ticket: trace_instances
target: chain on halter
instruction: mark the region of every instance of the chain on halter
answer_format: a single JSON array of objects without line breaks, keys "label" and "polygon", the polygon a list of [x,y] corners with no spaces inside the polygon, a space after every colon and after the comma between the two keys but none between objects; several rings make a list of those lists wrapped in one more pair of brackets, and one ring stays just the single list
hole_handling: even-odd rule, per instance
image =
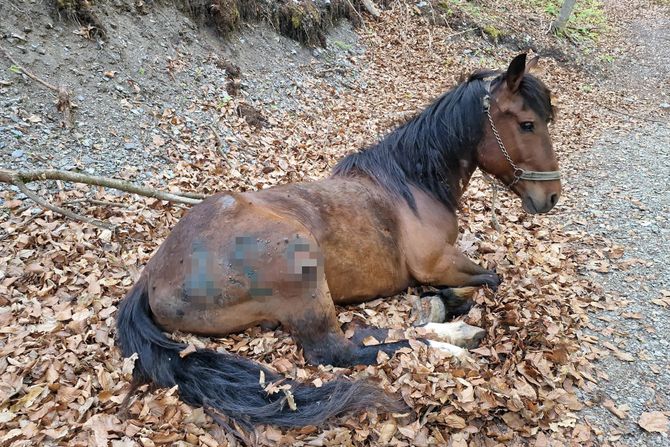
[{"label": "chain on halter", "polygon": [[528,171],[521,168],[515,164],[508,152],[494,123],[490,111],[490,96],[488,93],[483,99],[484,110],[487,115],[492,130],[501,151],[508,162],[513,169],[514,174],[514,178],[511,183],[506,185],[510,188],[521,180],[540,181],[560,180],[561,178],[560,171]]}]

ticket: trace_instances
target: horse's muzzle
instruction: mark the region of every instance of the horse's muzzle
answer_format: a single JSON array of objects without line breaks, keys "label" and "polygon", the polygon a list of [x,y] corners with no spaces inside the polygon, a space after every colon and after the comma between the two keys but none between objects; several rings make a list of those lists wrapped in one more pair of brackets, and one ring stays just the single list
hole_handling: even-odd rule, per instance
[{"label": "horse's muzzle", "polygon": [[553,191],[542,195],[529,193],[522,197],[522,206],[525,211],[531,214],[536,214],[547,213],[555,206],[559,199],[561,191],[557,192]]}]

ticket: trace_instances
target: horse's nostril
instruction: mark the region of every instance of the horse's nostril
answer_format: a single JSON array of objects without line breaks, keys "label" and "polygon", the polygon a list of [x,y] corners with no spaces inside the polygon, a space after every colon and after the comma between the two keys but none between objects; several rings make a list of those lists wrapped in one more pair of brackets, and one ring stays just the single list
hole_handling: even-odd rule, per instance
[{"label": "horse's nostril", "polygon": [[553,207],[558,201],[558,197],[559,197],[557,193],[554,193],[550,195],[550,202]]}]

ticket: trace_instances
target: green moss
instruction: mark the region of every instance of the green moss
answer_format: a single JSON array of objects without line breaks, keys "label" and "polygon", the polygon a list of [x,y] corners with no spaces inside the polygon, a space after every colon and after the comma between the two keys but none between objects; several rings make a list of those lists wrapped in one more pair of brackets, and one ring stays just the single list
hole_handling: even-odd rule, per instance
[{"label": "green moss", "polygon": [[438,8],[448,15],[453,15],[454,11],[452,8],[451,2],[446,0],[442,0],[437,3]]},{"label": "green moss", "polygon": [[504,32],[497,28],[492,25],[487,25],[482,28],[482,31],[492,39],[496,42],[501,36],[502,38],[505,34]]},{"label": "green moss", "polygon": [[301,16],[296,13],[294,13],[291,18],[291,22],[294,29],[299,29],[301,25]]},{"label": "green moss", "polygon": [[333,44],[342,50],[348,51],[348,50],[352,49],[352,45],[346,43],[342,41],[336,40],[332,42],[334,43]]}]

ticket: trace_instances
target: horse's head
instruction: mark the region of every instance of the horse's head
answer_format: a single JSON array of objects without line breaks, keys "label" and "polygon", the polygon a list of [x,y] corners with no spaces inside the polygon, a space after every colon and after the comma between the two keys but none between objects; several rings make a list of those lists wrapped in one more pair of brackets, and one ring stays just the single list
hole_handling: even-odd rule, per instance
[{"label": "horse's head", "polygon": [[548,126],[554,116],[550,98],[550,92],[542,82],[526,72],[537,63],[537,58],[532,59],[526,66],[526,54],[521,54],[513,59],[507,71],[493,80],[489,88],[489,93],[484,99],[485,129],[484,136],[477,150],[477,160],[480,168],[503,182],[522,199],[524,209],[530,213],[546,213],[557,203],[561,190],[561,185],[557,159],[552,147]]}]

